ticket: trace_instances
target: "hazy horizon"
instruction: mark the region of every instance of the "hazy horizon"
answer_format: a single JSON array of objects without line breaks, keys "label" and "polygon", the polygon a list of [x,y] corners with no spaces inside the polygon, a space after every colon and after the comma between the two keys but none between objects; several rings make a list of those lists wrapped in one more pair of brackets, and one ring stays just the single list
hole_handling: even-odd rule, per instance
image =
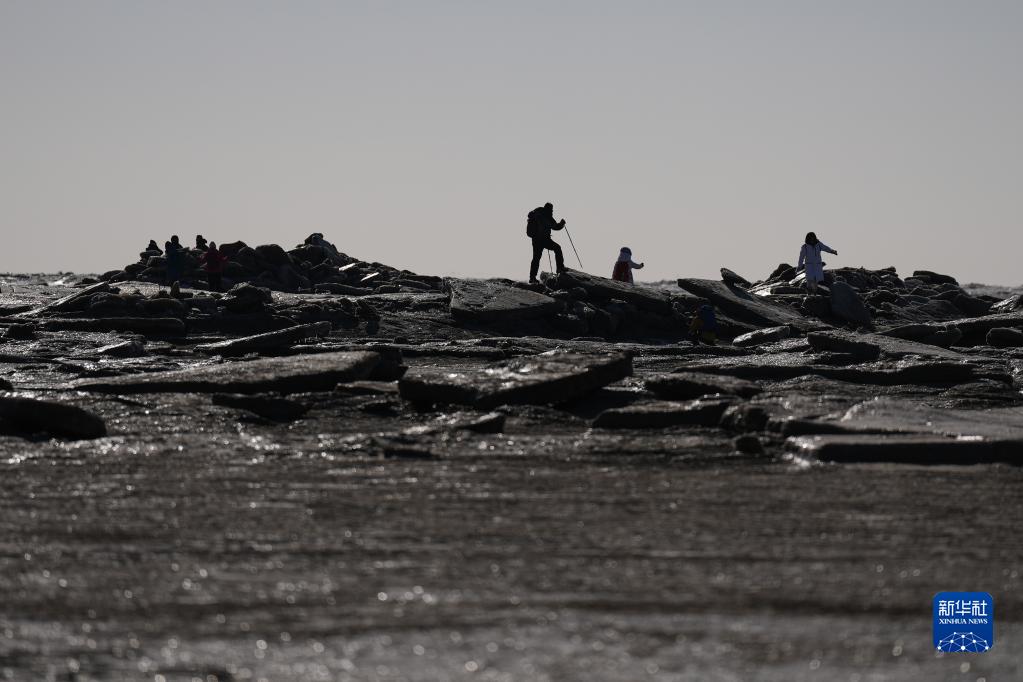
[{"label": "hazy horizon", "polygon": [[[12,2],[0,4],[0,74],[4,95],[4,124],[0,130],[0,223],[5,237],[0,272],[103,272],[132,262],[151,237],[162,244],[173,233],[190,243],[197,232],[218,242],[278,243],[288,248],[317,231],[350,255],[428,274],[526,278],[530,255],[524,215],[548,200],[568,225],[587,271],[608,276],[620,246],[631,245],[641,281],[716,275],[723,265],[751,279],[765,278],[780,262],[794,263],[805,232],[811,230],[839,252],[827,265],[945,271],[962,281],[1019,287],[1023,172],[1023,2],[827,1],[817,2],[478,3],[332,2]],[[555,233],[570,266],[579,266],[564,233]]]}]

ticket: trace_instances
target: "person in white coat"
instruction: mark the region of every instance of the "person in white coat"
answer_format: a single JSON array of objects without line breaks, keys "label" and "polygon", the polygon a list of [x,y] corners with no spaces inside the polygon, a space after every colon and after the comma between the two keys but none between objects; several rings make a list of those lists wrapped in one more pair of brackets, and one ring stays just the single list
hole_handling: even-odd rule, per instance
[{"label": "person in white coat", "polygon": [[822,251],[837,255],[837,252],[818,240],[814,232],[808,232],[801,248],[798,262],[797,271],[805,266],[805,280],[806,286],[810,293],[815,293],[819,283],[824,281],[823,267],[824,263],[821,258]]}]

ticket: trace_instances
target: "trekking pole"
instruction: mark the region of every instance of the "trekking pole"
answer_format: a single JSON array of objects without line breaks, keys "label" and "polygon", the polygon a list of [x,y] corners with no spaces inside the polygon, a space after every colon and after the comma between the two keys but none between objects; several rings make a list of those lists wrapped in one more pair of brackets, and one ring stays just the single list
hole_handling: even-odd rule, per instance
[{"label": "trekking pole", "polygon": [[580,271],[584,268],[580,258],[570,234],[566,225],[565,230],[566,234],[568,237],[571,245],[576,256],[580,266]]}]

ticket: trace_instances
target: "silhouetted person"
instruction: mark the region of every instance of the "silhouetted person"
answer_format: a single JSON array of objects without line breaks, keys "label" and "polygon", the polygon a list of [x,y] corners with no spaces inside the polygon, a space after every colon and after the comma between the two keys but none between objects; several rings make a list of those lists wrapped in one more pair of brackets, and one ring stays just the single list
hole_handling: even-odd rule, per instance
[{"label": "silhouetted person", "polygon": [[195,239],[195,249],[205,252],[208,248],[208,243],[206,239],[201,235],[197,235]]},{"label": "silhouetted person", "polygon": [[709,345],[715,345],[717,339],[716,335],[717,329],[716,315],[712,306],[707,304],[703,304],[698,309],[691,321],[689,331],[690,339],[698,345],[701,341]]},{"label": "silhouetted person", "polygon": [[208,247],[202,258],[204,269],[207,274],[208,283],[210,291],[220,291],[222,287],[222,277],[228,258],[220,253],[214,241],[209,243]]},{"label": "silhouetted person", "polygon": [[151,257],[163,255],[163,251],[159,247],[155,241],[151,239],[144,251],[140,252],[140,261],[146,264]]},{"label": "silhouetted person", "polygon": [[630,247],[622,247],[618,259],[613,268],[612,277],[613,280],[631,284],[634,283],[632,272],[633,269],[643,269],[644,263],[635,263],[632,259],[632,253]]},{"label": "silhouetted person", "polygon": [[527,219],[527,236],[531,237],[533,254],[530,269],[530,283],[539,283],[536,279],[543,250],[551,250],[554,254],[558,273],[562,273],[565,269],[562,251],[560,246],[552,240],[551,235],[552,230],[562,230],[565,226],[565,219],[556,222],[553,217],[553,207],[552,203],[546,203],[543,207],[539,207],[530,212]]},{"label": "silhouetted person", "polygon": [[182,273],[184,262],[184,251],[180,243],[178,235],[173,235],[171,240],[165,243],[166,272],[167,284],[170,285],[180,280]]},{"label": "silhouetted person", "polygon": [[814,232],[808,232],[800,251],[797,270],[805,266],[805,284],[810,293],[816,293],[818,283],[823,282],[824,278],[823,266],[825,265],[821,258],[822,251],[837,255],[837,252],[818,240]]},{"label": "silhouetted person", "polygon": [[313,233],[304,240],[304,244],[321,247],[327,250],[329,255],[334,256],[339,256],[340,254],[335,245],[325,239],[323,233]]}]

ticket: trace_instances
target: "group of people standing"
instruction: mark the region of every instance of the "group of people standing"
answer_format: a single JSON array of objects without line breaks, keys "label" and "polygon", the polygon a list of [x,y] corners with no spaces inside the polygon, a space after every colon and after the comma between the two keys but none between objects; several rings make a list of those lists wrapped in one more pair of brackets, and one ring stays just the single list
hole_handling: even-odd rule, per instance
[{"label": "group of people standing", "polygon": [[[553,214],[553,203],[547,203],[543,206],[535,209],[528,214],[526,231],[532,242],[532,257],[529,276],[529,283],[538,283],[537,276],[543,250],[553,251],[558,274],[565,270],[563,254],[560,246],[552,238],[552,231],[563,230],[566,224],[566,220],[555,221]],[[808,232],[800,250],[797,271],[805,268],[805,286],[810,293],[816,293],[818,284],[824,281],[822,252],[838,255],[837,251],[820,242],[814,232]],[[634,283],[632,270],[644,268],[644,263],[637,263],[632,260],[632,250],[627,246],[621,248],[618,258],[613,267],[611,278],[616,281],[630,284]]]},{"label": "group of people standing", "polygon": [[208,288],[212,291],[220,291],[222,287],[222,278],[228,259],[214,242],[209,242],[201,235],[196,236],[194,249],[188,249],[181,244],[178,235],[173,235],[169,241],[165,242],[164,249],[160,249],[155,240],[151,240],[140,256],[144,262],[153,256],[164,256],[165,282],[169,287],[183,279],[188,251],[198,259],[207,277]]}]

